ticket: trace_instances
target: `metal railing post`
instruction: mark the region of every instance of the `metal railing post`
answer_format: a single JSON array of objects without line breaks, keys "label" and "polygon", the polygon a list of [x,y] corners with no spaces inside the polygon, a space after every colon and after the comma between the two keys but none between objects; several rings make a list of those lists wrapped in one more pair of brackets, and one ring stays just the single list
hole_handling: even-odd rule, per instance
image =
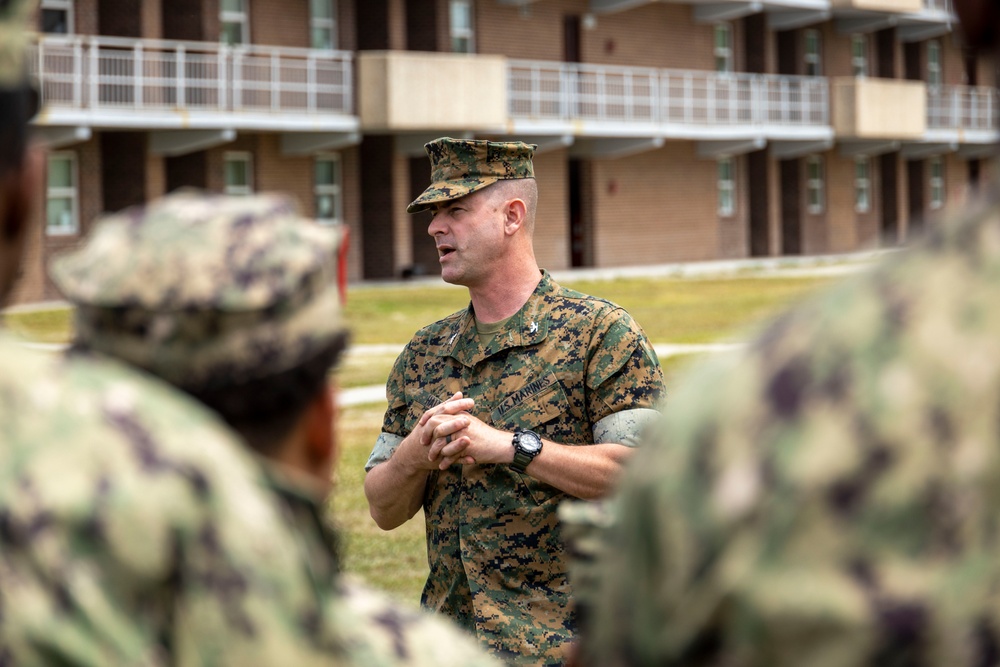
[{"label": "metal railing post", "polygon": [[180,108],[184,108],[186,104],[186,50],[183,44],[177,47],[175,55],[176,79],[176,105]]},{"label": "metal railing post", "polygon": [[93,37],[88,38],[90,52],[90,70],[91,92],[91,107],[96,108],[100,106],[99,87],[100,72],[99,65],[99,49]]},{"label": "metal railing post", "polygon": [[134,95],[133,105],[137,108],[143,107],[143,85],[144,79],[143,60],[142,41],[137,41],[133,48],[133,75],[134,79],[133,84],[133,97]]}]

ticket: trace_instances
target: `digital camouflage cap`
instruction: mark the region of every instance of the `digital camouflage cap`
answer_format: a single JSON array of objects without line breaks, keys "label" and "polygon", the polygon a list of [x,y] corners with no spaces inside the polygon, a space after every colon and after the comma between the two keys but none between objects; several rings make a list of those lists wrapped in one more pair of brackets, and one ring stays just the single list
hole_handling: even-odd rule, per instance
[{"label": "digital camouflage cap", "polygon": [[0,87],[20,84],[26,76],[26,50],[29,34],[29,21],[37,4],[36,0],[0,0]]},{"label": "digital camouflage cap", "polygon": [[485,140],[463,140],[444,137],[424,145],[431,162],[431,185],[407,207],[407,212],[413,214],[427,209],[431,204],[457,199],[502,180],[510,180],[534,178],[532,155],[537,146],[520,142],[496,142]]},{"label": "digital camouflage cap", "polygon": [[237,197],[184,192],[103,218],[80,249],[54,261],[50,274],[64,295],[76,305],[77,342],[88,348],[116,356],[182,387],[205,387],[218,377],[234,384],[260,378],[289,369],[320,351],[345,329],[341,311],[339,256],[345,233],[299,217],[290,199],[276,195]]}]

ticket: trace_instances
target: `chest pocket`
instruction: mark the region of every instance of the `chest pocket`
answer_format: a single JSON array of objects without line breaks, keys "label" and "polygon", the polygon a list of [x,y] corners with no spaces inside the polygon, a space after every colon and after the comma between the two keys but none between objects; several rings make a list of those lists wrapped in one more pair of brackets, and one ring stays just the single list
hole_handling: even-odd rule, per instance
[{"label": "chest pocket", "polygon": [[511,394],[493,411],[492,420],[495,425],[501,428],[506,427],[511,429],[519,427],[537,430],[545,437],[545,429],[540,429],[541,426],[556,419],[567,411],[568,405],[565,390],[554,374],[550,373],[540,380],[530,383],[526,387]]}]

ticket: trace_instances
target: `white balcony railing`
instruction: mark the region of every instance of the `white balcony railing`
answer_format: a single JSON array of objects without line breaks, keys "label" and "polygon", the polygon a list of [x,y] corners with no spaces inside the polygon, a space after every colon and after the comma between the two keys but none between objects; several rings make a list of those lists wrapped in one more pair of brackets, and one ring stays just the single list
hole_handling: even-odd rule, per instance
[{"label": "white balcony railing", "polygon": [[43,101],[50,107],[80,110],[171,110],[289,114],[353,114],[352,53],[339,51],[322,51],[253,45],[230,47],[217,43],[130,39],[106,37],[74,36],[70,37],[45,37],[33,45],[32,69],[40,82]]},{"label": "white balcony railing", "polygon": [[638,68],[609,67],[569,63],[525,61],[510,61],[508,78],[510,113],[513,118],[540,120],[580,120],[709,126],[730,125],[770,125],[829,126],[828,86],[824,77],[811,77]]},{"label": "white balcony railing", "polygon": [[971,86],[949,85],[927,90],[927,123],[929,129],[957,129],[975,131],[997,131],[998,92],[995,88],[982,86]]}]

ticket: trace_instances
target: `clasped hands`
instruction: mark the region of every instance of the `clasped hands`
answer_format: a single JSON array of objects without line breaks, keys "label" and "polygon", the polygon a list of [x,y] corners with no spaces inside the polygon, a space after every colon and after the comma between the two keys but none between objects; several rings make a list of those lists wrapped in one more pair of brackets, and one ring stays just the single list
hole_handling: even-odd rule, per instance
[{"label": "clasped hands", "polygon": [[461,392],[457,392],[444,402],[424,412],[414,431],[420,445],[426,448],[426,454],[430,467],[444,470],[456,463],[467,465],[479,463],[509,463],[514,458],[510,435],[490,426],[469,412],[476,405],[472,399],[464,398]]}]

